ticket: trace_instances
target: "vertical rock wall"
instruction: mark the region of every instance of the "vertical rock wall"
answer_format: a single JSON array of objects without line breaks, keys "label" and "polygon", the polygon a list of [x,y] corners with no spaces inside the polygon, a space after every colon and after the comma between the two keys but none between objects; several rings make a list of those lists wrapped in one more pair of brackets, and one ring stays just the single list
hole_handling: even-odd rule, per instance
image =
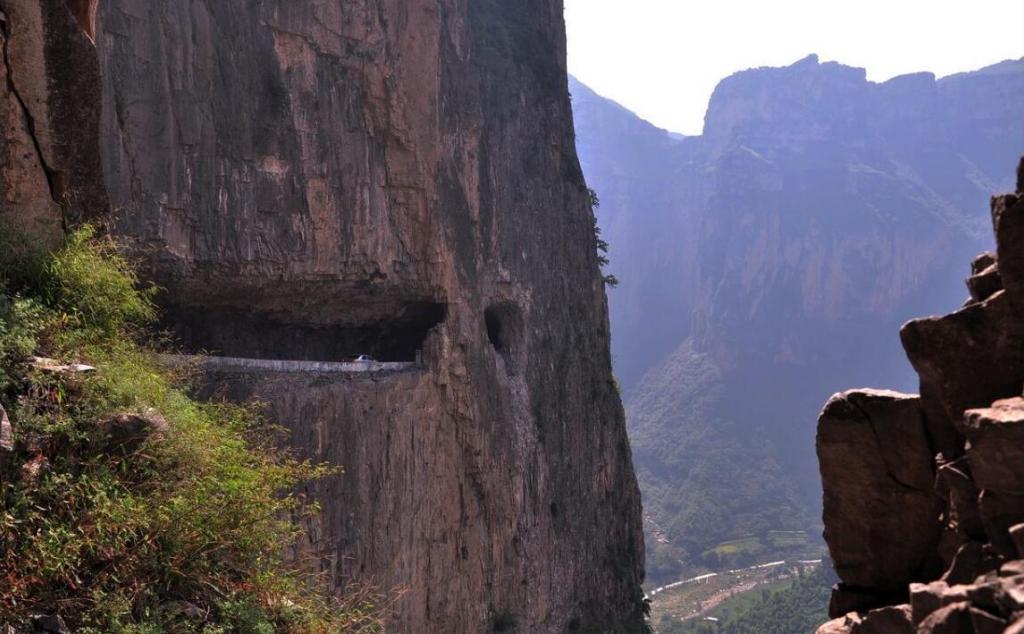
[{"label": "vertical rock wall", "polygon": [[825,536],[842,583],[834,589],[830,611],[835,620],[821,627],[819,634],[851,632],[993,633],[1024,631],[1024,315],[1024,199],[1024,161],[1018,171],[1018,193],[994,197],[991,204],[997,251],[976,257],[967,284],[970,297],[961,309],[949,315],[909,321],[901,331],[903,346],[921,381],[921,396],[866,390],[848,391],[829,400],[819,420],[817,445],[824,490]]},{"label": "vertical rock wall", "polygon": [[77,20],[64,0],[1,0],[0,5],[0,163],[0,219],[7,231],[25,234],[52,244],[62,236],[63,222],[96,219],[107,212],[107,200],[97,151],[100,107],[100,81],[97,54],[87,32]]},{"label": "vertical rock wall", "polygon": [[[515,625],[521,632],[630,631],[641,627],[642,544],[639,500],[618,396],[611,375],[604,290],[595,253],[593,219],[575,151],[566,80],[562,6],[559,0],[357,0],[342,2],[319,0],[101,0],[96,33],[103,71],[102,156],[118,230],[144,256],[150,274],[164,286],[170,327],[179,315],[219,321],[193,332],[218,332],[272,322],[280,330],[391,333],[422,305],[442,306],[443,319],[422,342],[420,369],[387,377],[213,372],[209,382],[234,398],[262,397],[304,455],[344,466],[345,474],[314,489],[324,508],[309,547],[340,592],[351,581],[404,590],[393,611],[393,632],[478,632]],[[240,312],[257,318],[224,322]]]}]

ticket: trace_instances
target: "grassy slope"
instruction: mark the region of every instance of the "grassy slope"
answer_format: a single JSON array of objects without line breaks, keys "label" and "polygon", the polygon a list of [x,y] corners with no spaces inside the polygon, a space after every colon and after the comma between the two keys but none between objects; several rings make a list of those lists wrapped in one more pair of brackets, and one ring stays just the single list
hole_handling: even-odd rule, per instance
[{"label": "grassy slope", "polygon": [[[298,536],[301,514],[315,510],[294,494],[299,483],[331,475],[330,469],[297,461],[275,448],[273,431],[252,408],[194,402],[150,352],[146,328],[155,315],[150,292],[141,290],[130,265],[118,255],[112,243],[84,228],[55,254],[26,252],[28,241],[0,231],[13,241],[1,248],[0,275],[0,402],[11,418],[16,443],[13,451],[0,450],[0,624],[26,625],[33,614],[59,614],[78,632],[332,632],[377,630],[379,609],[368,592],[341,603],[328,598],[319,579],[288,563],[288,550]],[[135,413],[167,424],[134,444],[114,443],[109,422],[118,413]],[[94,373],[56,373],[28,362],[33,355],[97,367]]]}]

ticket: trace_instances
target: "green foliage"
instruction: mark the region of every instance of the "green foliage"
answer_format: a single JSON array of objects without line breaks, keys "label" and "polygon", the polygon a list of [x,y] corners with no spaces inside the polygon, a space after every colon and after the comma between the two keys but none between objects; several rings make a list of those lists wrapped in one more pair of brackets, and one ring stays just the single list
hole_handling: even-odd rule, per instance
[{"label": "green foliage", "polygon": [[[610,261],[607,255],[609,248],[609,244],[601,236],[601,229],[599,228],[595,214],[593,226],[598,262],[602,268],[608,265]],[[594,211],[600,206],[600,201],[596,192],[592,189],[587,189],[590,205]],[[615,288],[619,283],[617,277],[612,274],[603,274],[604,285]]]},{"label": "green foliage", "polygon": [[155,309],[151,300],[155,289],[139,290],[139,280],[129,263],[117,253],[115,243],[109,238],[99,238],[92,228],[87,227],[71,235],[66,246],[55,254],[45,265],[43,289],[48,306],[65,313],[75,320],[73,329],[67,333],[99,341],[115,337],[124,332],[131,326],[150,323],[155,317]]},{"label": "green foliage", "polygon": [[831,562],[827,562],[810,574],[799,577],[786,587],[775,591],[757,595],[757,600],[745,610],[728,618],[721,631],[730,634],[801,634],[813,631],[828,619],[827,610],[832,586],[836,581],[831,569]]},{"label": "green foliage", "polygon": [[[299,538],[302,517],[317,510],[296,493],[299,485],[334,474],[331,469],[297,460],[278,448],[277,430],[264,421],[257,407],[197,403],[176,385],[180,380],[156,363],[154,355],[138,342],[155,314],[151,290],[140,291],[132,267],[116,253],[113,243],[87,228],[71,236],[65,246],[50,257],[7,268],[0,292],[0,400],[9,414],[16,433],[16,451],[0,461],[0,623],[24,623],[30,614],[58,612],[82,632],[308,632],[379,631],[380,606],[373,592],[363,589],[344,602],[328,599],[321,580],[290,563],[289,552]],[[122,411],[167,421],[131,450],[110,446],[103,423]],[[31,354],[97,366],[97,372],[60,374],[37,369],[24,361]]]},{"label": "green foliage", "polygon": [[627,395],[626,408],[634,460],[644,501],[647,535],[647,579],[654,587],[706,572],[743,567],[772,560],[817,558],[823,549],[813,520],[801,506],[792,482],[775,459],[770,442],[756,430],[720,414],[734,395],[725,386],[718,368],[706,354],[698,353],[687,341]]},{"label": "green foliage", "polygon": [[37,338],[41,332],[47,331],[54,316],[33,301],[0,294],[0,392],[6,391],[12,388],[18,380],[18,366],[38,348],[39,344]]}]

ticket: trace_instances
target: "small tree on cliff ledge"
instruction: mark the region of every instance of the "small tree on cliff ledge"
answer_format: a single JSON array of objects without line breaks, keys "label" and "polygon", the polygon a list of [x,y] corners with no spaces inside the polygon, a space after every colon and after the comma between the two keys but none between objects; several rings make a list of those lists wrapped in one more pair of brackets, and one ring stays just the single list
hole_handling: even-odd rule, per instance
[{"label": "small tree on cliff ledge", "polygon": [[[609,246],[608,242],[601,238],[601,230],[597,222],[596,214],[594,214],[594,224],[593,226],[599,265],[604,269],[610,262],[607,256],[609,250]],[[596,192],[592,189],[587,188],[592,208],[596,211],[600,206],[600,201]],[[603,274],[603,280],[606,285],[613,288],[617,286],[619,282],[617,278],[611,274]]]}]

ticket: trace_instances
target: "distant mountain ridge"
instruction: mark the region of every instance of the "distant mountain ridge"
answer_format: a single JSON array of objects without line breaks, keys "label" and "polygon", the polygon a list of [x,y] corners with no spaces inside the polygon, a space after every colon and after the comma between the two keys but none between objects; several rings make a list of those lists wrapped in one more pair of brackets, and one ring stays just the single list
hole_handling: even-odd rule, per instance
[{"label": "distant mountain ridge", "polygon": [[[1012,187],[1011,165],[1024,147],[1024,119],[1014,105],[1024,93],[1024,58],[940,79],[929,73],[906,75],[881,83],[868,82],[864,70],[808,57],[788,67],[750,69],[724,79],[712,94],[702,136],[677,138],[571,80],[579,151],[587,181],[600,197],[599,223],[611,247],[609,270],[622,282],[610,295],[613,356],[624,395],[648,524],[648,567],[652,582],[718,560],[716,545],[778,530],[818,530],[819,485],[812,444],[816,411],[829,394],[850,385],[880,384],[914,390],[915,380],[894,339],[900,323],[913,316],[936,312],[964,298],[962,262],[991,245],[986,208],[989,193]],[[748,556],[778,551],[764,537]]]}]

